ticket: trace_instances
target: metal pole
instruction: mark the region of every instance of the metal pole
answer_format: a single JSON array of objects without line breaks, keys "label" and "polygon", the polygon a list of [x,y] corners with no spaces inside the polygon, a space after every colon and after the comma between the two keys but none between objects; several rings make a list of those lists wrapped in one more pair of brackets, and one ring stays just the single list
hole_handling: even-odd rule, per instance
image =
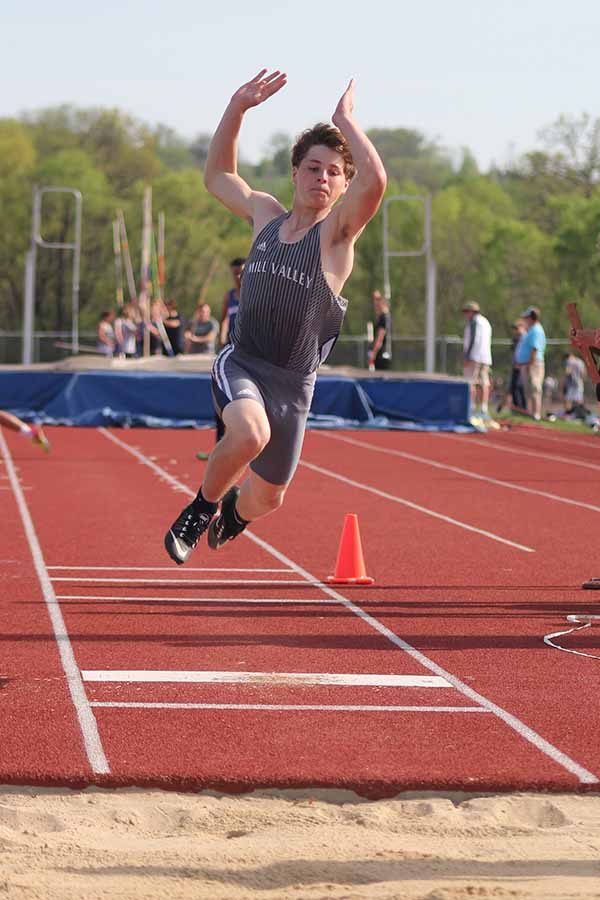
[{"label": "metal pole", "polygon": [[435,370],[436,293],[436,269],[431,250],[431,196],[429,193],[425,199],[425,249],[426,271],[426,335],[425,358],[425,371],[432,374]]},{"label": "metal pole", "polygon": [[123,280],[123,270],[119,220],[113,220],[113,252],[115,264],[116,286],[116,299],[117,307],[120,311],[124,303]]},{"label": "metal pole", "polygon": [[142,247],[141,258],[140,287],[139,302],[144,323],[143,342],[143,355],[147,358],[150,354],[150,335],[149,326],[150,322],[149,299],[149,278],[152,232],[152,188],[148,186],[144,188],[143,207]]},{"label": "metal pole", "polygon": [[436,371],[435,360],[436,326],[436,292],[437,270],[435,262],[430,256],[427,261],[427,283],[426,314],[427,318],[426,327],[426,373],[432,373]]},{"label": "metal pole", "polygon": [[[64,187],[34,187],[33,196],[32,231],[30,249],[26,256],[23,329],[23,364],[30,364],[33,360],[33,329],[35,309],[35,290],[36,256],[38,246],[51,249],[70,249],[74,250],[72,284],[72,349],[76,354],[79,350],[79,294],[82,196],[78,190]],[[42,198],[44,193],[69,193],[74,196],[76,205],[75,222],[75,242],[50,242],[43,239],[41,232]]]},{"label": "metal pole", "polygon": [[158,282],[158,299],[164,299],[165,277],[165,216],[164,212],[158,212],[158,246],[157,250]]},{"label": "metal pole", "polygon": [[[431,195],[408,195],[402,194],[385,198],[383,206],[383,246],[384,288],[386,299],[391,299],[391,288],[389,272],[389,257],[412,257],[425,256],[426,273],[425,299],[426,303],[425,318],[425,371],[431,373],[435,371],[435,321],[436,299],[436,271],[435,262],[432,255],[431,238]],[[424,229],[422,246],[418,250],[395,251],[389,251],[389,235],[388,204],[395,201],[414,201],[422,203],[424,208]]]},{"label": "metal pole", "polygon": [[72,191],[75,198],[76,211],[75,228],[74,254],[73,261],[72,298],[72,352],[77,355],[79,351],[79,298],[80,276],[81,231],[81,220],[82,194],[77,190]]},{"label": "metal pole", "polygon": [[388,224],[389,220],[388,215],[388,207],[389,203],[392,198],[385,198],[383,205],[383,255],[384,277],[384,296],[389,302],[391,298],[391,288],[389,268],[389,253],[388,230]]},{"label": "metal pole", "polygon": [[32,247],[27,251],[25,261],[24,309],[23,322],[23,337],[22,360],[22,365],[30,365],[33,360],[33,324],[35,269],[36,265],[36,246],[34,242]]},{"label": "metal pole", "polygon": [[130,300],[138,307],[138,300],[135,283],[125,222],[123,212],[119,208],[117,215],[120,227],[121,242]]}]

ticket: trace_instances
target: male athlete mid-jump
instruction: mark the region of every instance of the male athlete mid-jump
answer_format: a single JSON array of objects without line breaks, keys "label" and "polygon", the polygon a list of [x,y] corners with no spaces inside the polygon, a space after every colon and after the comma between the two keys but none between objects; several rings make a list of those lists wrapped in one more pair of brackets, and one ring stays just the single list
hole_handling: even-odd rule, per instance
[{"label": "male athlete mid-jump", "polygon": [[[252,190],[237,172],[237,142],[244,114],[285,87],[286,74],[263,70],[235,92],[212,139],[204,173],[205,186],[229,209],[252,224],[254,241],[244,267],[239,309],[231,342],[216,357],[211,377],[215,404],[225,424],[225,434],[211,452],[202,484],[194,501],[183,510],[164,537],[169,556],[179,565],[187,560],[207,527],[209,547],[216,549],[239,534],[251,522],[279,507],[298,463],[318,366],[324,361],[339,335],[347,303],[340,293],[352,270],[355,241],[379,208],[386,186],[386,172],[374,147],[353,116],[354,81],[350,81],[332,116],[333,125],[319,124],[304,132],[293,147],[291,162],[295,192],[291,211],[287,211],[272,195]],[[250,470],[240,489],[236,486],[248,465]]]}]

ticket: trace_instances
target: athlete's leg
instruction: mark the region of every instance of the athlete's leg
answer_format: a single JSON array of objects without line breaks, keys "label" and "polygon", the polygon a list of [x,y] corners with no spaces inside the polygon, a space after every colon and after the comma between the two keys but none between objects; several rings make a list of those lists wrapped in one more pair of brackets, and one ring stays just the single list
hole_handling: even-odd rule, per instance
[{"label": "athlete's leg", "polygon": [[277,509],[282,503],[288,486],[294,474],[300,455],[312,390],[308,392],[303,391],[295,403],[276,404],[270,408],[269,423],[271,427],[271,438],[262,451],[250,464],[250,470],[240,489],[234,484],[223,497],[219,515],[211,522],[208,533],[208,546],[216,550],[239,535],[249,523]]},{"label": "athlete's leg", "polygon": [[12,414],[3,410],[0,410],[0,425],[4,426],[13,431],[26,433],[30,431],[30,427],[20,419]]},{"label": "athlete's leg", "polygon": [[279,485],[270,483],[251,470],[241,486],[239,498],[236,504],[236,509],[242,519],[252,521],[278,509],[281,505],[287,490],[288,484]]},{"label": "athlete's leg", "polygon": [[222,416],[225,427],[225,435],[216,445],[210,454],[202,487],[202,494],[208,502],[218,502],[232,485],[238,481],[248,464],[259,455],[269,441],[271,434],[269,423],[265,410],[257,401],[249,399],[242,399],[229,402],[222,412]]},{"label": "athlete's leg", "polygon": [[273,484],[260,477],[257,473],[250,471],[240,490],[237,486],[232,486],[222,499],[220,514],[211,522],[208,534],[208,543],[211,548],[216,550],[239,535],[251,522],[277,509],[282,503],[288,484]]},{"label": "athlete's leg", "polygon": [[[229,402],[221,412],[226,429],[223,438],[215,446],[209,456],[204,480],[194,500],[184,508],[165,536],[165,547],[170,557],[178,564],[186,562],[217,511],[218,503],[236,483],[252,460],[260,454],[270,437],[270,428],[266,414],[261,404],[256,400],[239,399]],[[237,493],[230,499],[234,504]],[[240,530],[246,525],[244,521]]]},{"label": "athlete's leg", "polygon": [[0,426],[4,426],[14,431],[18,432],[32,440],[32,443],[40,447],[47,453],[50,448],[50,444],[45,434],[41,425],[35,424],[29,425],[14,415],[4,410],[0,410]]}]

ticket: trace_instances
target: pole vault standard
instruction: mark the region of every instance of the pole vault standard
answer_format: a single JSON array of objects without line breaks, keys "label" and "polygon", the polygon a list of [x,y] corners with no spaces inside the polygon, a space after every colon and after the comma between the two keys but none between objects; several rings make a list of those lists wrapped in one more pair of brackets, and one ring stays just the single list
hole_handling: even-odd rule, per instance
[{"label": "pole vault standard", "polygon": [[[73,250],[72,297],[72,352],[76,355],[79,351],[79,285],[81,242],[81,219],[82,195],[78,190],[66,187],[33,187],[33,204],[32,227],[30,247],[26,255],[25,270],[22,361],[23,365],[30,365],[33,361],[33,332],[35,309],[35,290],[37,247],[62,250]],[[42,198],[45,193],[66,193],[74,196],[75,206],[75,238],[73,242],[53,242],[44,240],[41,233]]]},{"label": "pole vault standard", "polygon": [[152,189],[149,185],[144,188],[143,211],[143,219],[140,278],[140,289],[138,297],[139,306],[144,322],[143,345],[143,355],[147,358],[150,354],[150,332],[149,328],[150,322],[149,298],[152,232]]},{"label": "pole vault standard", "polygon": [[[384,293],[387,300],[391,301],[391,291],[389,267],[389,257],[413,257],[424,256],[426,265],[426,322],[425,345],[425,371],[432,374],[435,370],[436,302],[436,266],[432,254],[431,229],[431,195],[407,195],[403,194],[388,197],[384,199],[383,208],[383,255],[384,277]],[[398,201],[421,202],[424,208],[424,220],[423,241],[420,249],[409,251],[389,251],[389,204]]]},{"label": "pole vault standard", "polygon": [[115,263],[116,285],[116,297],[117,307],[121,309],[124,303],[123,280],[123,273],[122,252],[120,234],[120,229],[119,220],[113,221],[113,248]]},{"label": "pole vault standard", "polygon": [[135,306],[138,302],[137,295],[127,234],[124,216],[122,210],[118,208],[117,213],[121,243],[122,254],[125,266],[125,270],[130,300]]}]

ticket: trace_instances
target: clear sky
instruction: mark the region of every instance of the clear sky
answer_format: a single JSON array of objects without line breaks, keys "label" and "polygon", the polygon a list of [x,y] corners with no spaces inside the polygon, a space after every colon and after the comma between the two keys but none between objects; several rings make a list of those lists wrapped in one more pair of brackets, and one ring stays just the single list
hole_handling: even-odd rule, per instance
[{"label": "clear sky", "polygon": [[242,154],[255,162],[278,130],[293,135],[320,120],[328,120],[350,76],[356,79],[355,113],[363,127],[412,127],[453,150],[468,146],[484,169],[539,145],[538,130],[564,113],[600,115],[600,0],[345,0],[329,3],[310,0],[227,0],[106,0],[92,3],[88,0],[7,0],[0,4],[1,53],[0,58],[0,117],[66,103],[81,107],[117,107],[151,125],[163,122],[185,138],[213,131],[232,92],[263,66],[288,72],[286,89],[246,116],[241,139]]}]

